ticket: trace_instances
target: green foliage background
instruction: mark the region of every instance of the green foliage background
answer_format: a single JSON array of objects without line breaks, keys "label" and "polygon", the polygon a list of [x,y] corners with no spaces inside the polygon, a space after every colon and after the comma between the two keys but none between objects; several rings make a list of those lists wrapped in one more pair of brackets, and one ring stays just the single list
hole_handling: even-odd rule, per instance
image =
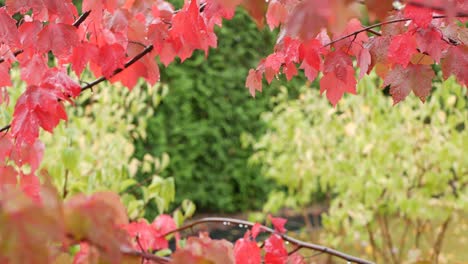
[{"label": "green foliage background", "polygon": [[[468,109],[466,90],[456,83],[453,78],[443,83],[434,82],[435,89],[426,103],[422,104],[416,96],[411,95],[404,101],[393,107],[390,98],[381,94],[376,86],[378,80],[367,76],[358,85],[358,96],[346,96],[335,110],[320,96],[316,88],[306,87],[297,99],[289,100],[286,88],[274,99],[276,107],[262,116],[270,129],[254,144],[256,152],[251,161],[262,165],[264,175],[277,183],[279,187],[271,193],[263,211],[274,212],[283,207],[302,209],[314,204],[317,192],[325,190],[329,195],[328,211],[323,220],[325,231],[326,244],[337,247],[351,245],[363,254],[373,252],[378,263],[390,263],[390,256],[398,252],[396,264],[405,259],[410,263],[430,259],[431,249],[435,247],[440,228],[445,221],[457,227],[463,226],[463,218],[468,212],[468,158],[468,135],[467,131]],[[392,236],[395,249],[388,250],[388,232]],[[455,238],[446,236],[447,241]],[[373,238],[367,236],[373,233]]]},{"label": "green foliage background", "polygon": [[168,84],[170,91],[155,114],[148,122],[147,140],[137,143],[137,157],[141,158],[146,152],[157,156],[166,151],[171,158],[170,166],[162,174],[166,176],[174,176],[176,185],[177,197],[192,199],[202,211],[232,212],[261,207],[272,184],[262,176],[258,166],[249,166],[247,161],[252,152],[250,148],[241,147],[240,136],[243,132],[249,132],[256,136],[260,136],[265,127],[259,117],[262,112],[268,109],[269,99],[278,89],[270,86],[253,100],[245,86],[245,80],[249,68],[255,67],[260,59],[273,49],[275,35],[266,29],[261,32],[242,9],[232,21],[225,21],[222,28],[217,30],[219,43],[217,49],[211,50],[207,59],[204,53],[199,52],[182,64],[172,64],[166,69],[161,69],[161,81]]}]

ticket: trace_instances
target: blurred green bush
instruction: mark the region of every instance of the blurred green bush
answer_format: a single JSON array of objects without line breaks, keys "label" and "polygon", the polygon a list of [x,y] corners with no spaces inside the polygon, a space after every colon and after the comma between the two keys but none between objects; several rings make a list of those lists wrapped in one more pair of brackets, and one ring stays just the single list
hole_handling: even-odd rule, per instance
[{"label": "blurred green bush", "polygon": [[376,86],[377,80],[368,76],[358,84],[358,96],[349,96],[343,99],[334,110],[316,90],[306,87],[297,99],[289,101],[286,88],[278,97],[272,99],[277,106],[261,117],[270,126],[264,136],[254,144],[256,152],[252,159],[254,163],[262,165],[264,175],[281,186],[273,191],[264,207],[266,212],[274,212],[283,207],[302,209],[314,203],[319,190],[329,194],[328,212],[323,219],[327,244],[334,246],[352,245],[363,254],[372,254],[377,263],[402,263],[405,259],[411,263],[424,260],[434,261],[441,247],[436,245],[444,237],[444,224],[460,223],[462,217],[468,212],[468,158],[468,134],[466,129],[468,120],[467,91],[451,79],[443,83],[434,82],[436,87],[426,103],[422,104],[413,94],[393,108],[390,97],[382,95]]},{"label": "blurred green bush", "polygon": [[182,64],[172,64],[166,69],[161,69],[161,81],[168,84],[169,92],[155,114],[148,122],[147,139],[137,143],[137,157],[141,158],[146,152],[156,156],[167,152],[172,160],[162,175],[175,177],[178,199],[187,198],[193,200],[201,211],[233,212],[262,207],[271,185],[268,180],[261,176],[258,166],[248,166],[247,161],[252,152],[251,148],[242,148],[240,140],[241,133],[247,131],[258,137],[265,128],[259,117],[262,112],[268,109],[268,100],[277,89],[270,87],[253,99],[245,87],[245,80],[249,68],[255,67],[261,57],[271,51],[274,44],[274,34],[265,29],[261,32],[243,10],[240,10],[232,21],[224,21],[222,28],[217,30],[219,43],[217,49],[211,50],[207,59],[203,52],[198,52]]}]

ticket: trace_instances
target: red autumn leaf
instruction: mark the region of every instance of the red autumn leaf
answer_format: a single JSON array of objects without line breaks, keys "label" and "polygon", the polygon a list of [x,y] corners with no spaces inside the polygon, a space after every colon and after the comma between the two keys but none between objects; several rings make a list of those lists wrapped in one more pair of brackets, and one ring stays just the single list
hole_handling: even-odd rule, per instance
[{"label": "red autumn leaf", "polygon": [[280,69],[285,59],[284,54],[280,52],[276,52],[276,53],[271,54],[265,59],[263,64],[265,69],[265,77],[268,83],[272,83],[271,82],[277,74],[279,74]]},{"label": "red autumn leaf", "polygon": [[310,40],[305,42],[300,45],[299,50],[299,57],[306,63],[310,66],[319,71],[321,66],[321,60],[320,53],[321,55],[322,43],[317,39],[312,39]]},{"label": "red autumn leaf", "polygon": [[432,19],[432,10],[428,8],[420,7],[409,4],[407,4],[404,9],[404,13],[405,17],[410,19],[418,26],[422,28],[426,28],[430,23]]},{"label": "red autumn leaf", "polygon": [[285,227],[284,226],[287,221],[287,219],[278,217],[272,217],[269,213],[268,218],[272,223],[274,227],[275,230],[280,233],[285,233],[286,231]]},{"label": "red autumn leaf", "polygon": [[[122,68],[124,64],[126,59],[125,50],[120,44],[114,43],[116,44],[107,44],[101,47],[100,47],[98,55],[94,60],[95,63],[100,66],[101,73],[107,78],[111,77],[116,69]],[[95,74],[100,75],[96,73],[96,71]]]},{"label": "red autumn leaf", "polygon": [[76,28],[70,25],[61,23],[55,24],[56,23],[51,23],[44,27],[41,31],[38,36],[37,48],[41,52],[46,52],[50,50],[58,57],[70,54],[73,47],[78,44],[79,39]]},{"label": "red autumn leaf", "polygon": [[431,90],[432,86],[432,80],[435,75],[433,69],[428,65],[416,64],[411,64],[405,68],[397,64],[388,74],[384,82],[384,86],[390,85],[390,93],[392,96],[395,105],[396,104],[406,98],[407,95],[412,91],[420,98],[423,103],[429,94]]},{"label": "red autumn leaf", "polygon": [[41,84],[41,86],[46,87],[53,89],[58,92],[58,97],[62,100],[69,100],[69,97],[77,97],[81,93],[81,89],[80,85],[73,80],[63,71],[57,69],[53,69],[48,71],[43,77]]},{"label": "red autumn leaf", "polygon": [[32,174],[30,175],[21,175],[20,180],[20,186],[22,191],[36,203],[39,204],[42,202],[40,191],[41,193],[41,187],[39,179],[36,175]]},{"label": "red autumn leaf", "polygon": [[266,253],[265,254],[265,263],[272,264],[284,264],[288,258],[288,254],[286,248],[285,248],[283,239],[278,235],[276,234],[272,234],[265,242],[264,249]]},{"label": "red autumn leaf", "polygon": [[261,231],[262,233],[262,225],[258,223],[255,223],[253,227],[251,229],[251,234],[253,239],[257,239],[256,238]]},{"label": "red autumn leaf", "polygon": [[355,94],[356,92],[356,79],[354,75],[354,70],[352,66],[352,60],[348,55],[341,51],[335,51],[325,56],[324,69],[324,75],[320,81],[320,92],[322,93],[326,91],[326,95],[331,104],[335,106],[342,97],[345,92]]},{"label": "red autumn leaf", "polygon": [[365,74],[369,72],[369,67],[371,64],[371,55],[369,50],[370,49],[365,48],[361,49],[357,59],[358,66],[360,69],[359,79],[361,79]]},{"label": "red autumn leaf", "polygon": [[29,53],[31,53],[31,55],[36,52],[37,45],[38,35],[41,31],[43,27],[42,23],[39,21],[35,20],[30,22],[25,22],[20,25],[18,29],[19,30],[20,40],[22,44],[22,49],[28,56],[29,58]]},{"label": "red autumn leaf", "polygon": [[149,224],[146,220],[142,219],[137,222],[133,222],[129,224],[122,226],[123,229],[127,231],[129,235],[133,238],[133,247],[138,250],[148,251],[151,250],[156,250],[163,249],[168,247],[168,241],[160,238],[160,233],[156,230],[154,226]]},{"label": "red autumn leaf", "polygon": [[410,61],[412,56],[417,53],[417,45],[416,40],[413,34],[409,33],[405,33],[393,37],[389,46],[388,53],[388,58],[389,62],[402,65],[404,68],[408,65]]},{"label": "red autumn leaf", "polygon": [[[0,65],[0,87],[6,86],[10,86],[12,85],[9,70],[9,66],[7,63],[3,63],[1,64]],[[0,96],[0,104],[1,104],[3,100],[1,100],[1,94]]]},{"label": "red autumn leaf", "polygon": [[36,53],[30,58],[24,58],[20,60],[21,72],[21,78],[27,83],[31,85],[36,85],[42,82],[43,77],[49,69],[45,56]]},{"label": "red autumn leaf", "polygon": [[88,63],[89,62],[93,59],[97,58],[98,56],[99,51],[98,47],[92,44],[86,42],[76,45],[73,49],[71,55],[68,59],[74,72],[79,76],[80,76],[83,71]]},{"label": "red autumn leaf", "polygon": [[460,83],[466,86],[468,85],[468,45],[460,45],[458,46],[449,48],[446,55],[442,60],[441,65],[444,78],[446,79],[452,75],[454,75]]},{"label": "red autumn leaf", "polygon": [[209,47],[217,47],[217,38],[213,31],[213,28],[208,28],[204,20],[199,11],[199,7],[196,1],[190,1],[185,4],[183,9],[175,15],[172,20],[172,26],[169,33],[173,40],[178,39],[181,43],[180,50],[178,54],[182,61],[191,56],[193,50],[198,49],[204,50],[207,55]]},{"label": "red autumn leaf", "polygon": [[20,144],[16,144],[15,148],[11,149],[10,158],[15,161],[16,164],[20,167],[26,164],[29,164],[31,173],[34,173],[38,169],[43,157],[45,147],[43,143],[37,140],[32,144],[25,144],[27,143]]},{"label": "red autumn leaf", "polygon": [[283,23],[287,20],[288,16],[288,11],[285,5],[279,0],[273,0],[269,2],[268,9],[266,14],[266,18],[268,26],[272,30],[277,27],[282,23]]},{"label": "red autumn leaf", "polygon": [[440,62],[443,53],[448,49],[449,45],[443,39],[443,35],[435,28],[430,27],[426,29],[421,29],[416,32],[415,36],[418,47],[421,52],[429,54],[436,62]]},{"label": "red autumn leaf", "polygon": [[[255,264],[260,264],[262,260],[261,259],[261,250],[258,246],[256,242],[251,240],[249,236],[251,232],[247,231],[244,238],[238,239],[235,244],[234,249],[234,254],[236,263]],[[256,234],[252,234],[252,236],[256,236]]]},{"label": "red autumn leaf", "polygon": [[252,69],[250,69],[249,72],[248,76],[246,80],[246,86],[249,90],[250,93],[254,98],[255,96],[256,91],[262,92],[262,74],[260,71]]},{"label": "red autumn leaf", "polygon": [[[341,50],[348,54],[358,57],[360,53],[361,49],[363,49],[363,43],[367,42],[368,38],[365,33],[361,33],[355,35],[339,41],[334,44],[335,50]],[[351,19],[346,26],[345,30],[340,34],[335,36],[335,40],[361,30],[363,29],[363,27],[358,19]]]},{"label": "red autumn leaf", "polygon": [[50,132],[56,127],[61,119],[66,120],[67,116],[64,107],[57,99],[61,96],[55,90],[50,88],[32,85],[27,87],[26,91],[20,96],[15,107],[11,129],[12,136],[16,138],[18,144],[22,144],[24,142],[31,144],[35,142],[39,134],[39,126]]},{"label": "red autumn leaf", "polygon": [[5,43],[10,46],[19,46],[20,43],[19,38],[18,30],[16,26],[16,21],[8,14],[7,13],[4,7],[0,9],[0,43]]}]

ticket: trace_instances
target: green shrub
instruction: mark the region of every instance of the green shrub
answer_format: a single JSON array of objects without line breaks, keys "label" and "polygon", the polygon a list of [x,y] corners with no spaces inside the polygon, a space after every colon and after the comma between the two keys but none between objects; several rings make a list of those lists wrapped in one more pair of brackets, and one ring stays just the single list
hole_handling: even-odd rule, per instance
[{"label": "green shrub", "polygon": [[[332,196],[328,212],[323,221],[328,243],[334,246],[353,245],[365,252],[373,252],[378,263],[401,263],[402,259],[417,260],[430,259],[430,251],[434,259],[437,248],[436,244],[445,223],[458,222],[458,218],[468,211],[468,193],[466,189],[468,179],[468,134],[466,130],[468,118],[466,90],[457,85],[453,79],[437,85],[430,99],[424,105],[414,95],[392,108],[391,98],[381,95],[373,78],[364,78],[358,86],[359,95],[346,97],[335,110],[318,93],[317,89],[306,88],[297,100],[288,100],[286,88],[275,100],[277,104],[274,110],[263,115],[263,120],[269,124],[268,132],[255,144],[256,153],[252,160],[263,165],[263,173],[282,187],[272,193],[264,211],[275,211],[284,206],[300,209],[312,204],[317,191],[324,190]],[[366,246],[372,249],[365,251]],[[393,248],[388,247],[393,242]]]},{"label": "green shrub", "polygon": [[137,143],[137,157],[141,158],[146,152],[158,156],[166,151],[171,157],[171,163],[162,174],[166,176],[174,176],[179,197],[184,197],[193,200],[201,210],[231,212],[260,207],[265,200],[265,196],[271,185],[262,177],[257,166],[248,166],[247,161],[252,152],[249,148],[243,149],[239,138],[242,132],[247,131],[258,137],[263,131],[263,125],[259,118],[260,114],[267,109],[269,98],[277,89],[269,88],[253,100],[245,87],[245,80],[249,68],[254,67],[262,57],[272,49],[274,42],[273,34],[266,30],[259,32],[255,25],[245,13],[239,12],[232,21],[225,21],[222,28],[218,30],[219,48],[211,51],[207,59],[202,52],[195,53],[194,57],[181,64],[170,65],[167,69],[161,69],[161,80],[169,85],[169,93],[153,117],[149,120],[147,140]]}]

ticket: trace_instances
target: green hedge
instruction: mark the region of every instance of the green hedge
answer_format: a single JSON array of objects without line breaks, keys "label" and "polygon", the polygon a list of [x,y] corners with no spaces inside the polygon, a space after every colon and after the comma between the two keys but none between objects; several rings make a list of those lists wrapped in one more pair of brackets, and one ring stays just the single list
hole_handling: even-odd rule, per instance
[{"label": "green hedge", "polygon": [[174,64],[165,69],[161,69],[161,81],[169,84],[169,93],[148,124],[147,141],[137,143],[137,156],[141,158],[146,153],[157,155],[167,152],[171,158],[170,167],[162,174],[175,177],[177,197],[192,199],[202,211],[232,212],[260,207],[265,200],[271,184],[261,176],[259,168],[255,166],[249,166],[247,161],[253,150],[241,148],[240,135],[244,132],[251,133],[255,136],[260,136],[265,127],[259,118],[261,113],[267,109],[269,98],[278,90],[270,86],[253,100],[244,85],[248,69],[256,66],[259,60],[273,49],[275,35],[267,30],[259,31],[256,26],[245,13],[239,12],[232,21],[226,21],[218,33],[219,41],[218,48],[211,51],[207,59],[203,53],[197,53],[190,59],[181,64]]}]

